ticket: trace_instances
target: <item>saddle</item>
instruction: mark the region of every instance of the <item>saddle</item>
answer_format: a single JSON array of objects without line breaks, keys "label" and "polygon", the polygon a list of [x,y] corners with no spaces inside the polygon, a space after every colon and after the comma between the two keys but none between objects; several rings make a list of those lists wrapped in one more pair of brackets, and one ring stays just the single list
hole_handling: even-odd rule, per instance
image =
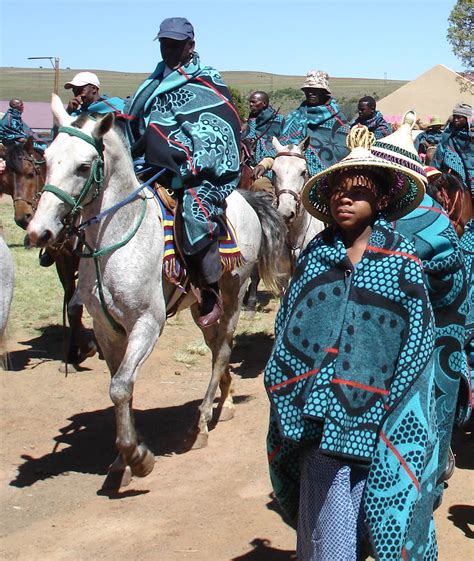
[{"label": "saddle", "polygon": [[[170,190],[159,184],[154,184],[155,193],[162,212],[165,244],[163,263],[163,273],[165,278],[177,288],[184,296],[191,286],[189,269],[183,249],[183,233],[184,229],[182,215],[179,209],[179,201],[171,195]],[[218,236],[220,258],[223,272],[230,272],[245,263],[239,247],[235,231],[229,219],[225,215],[216,219],[220,226],[220,232]],[[173,307],[167,311],[167,317],[175,314],[182,298],[171,298],[176,301]]]}]

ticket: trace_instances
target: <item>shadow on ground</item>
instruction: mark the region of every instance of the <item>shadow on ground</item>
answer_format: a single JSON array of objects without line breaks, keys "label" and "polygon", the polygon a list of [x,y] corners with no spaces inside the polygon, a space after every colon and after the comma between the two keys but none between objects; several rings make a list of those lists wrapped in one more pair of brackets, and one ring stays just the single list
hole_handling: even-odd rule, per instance
[{"label": "shadow on ground", "polygon": [[62,361],[65,355],[65,346],[64,348],[65,335],[63,326],[59,325],[48,325],[41,328],[39,335],[30,339],[18,342],[26,348],[15,350],[9,353],[9,370],[14,371],[21,371],[28,367],[31,367],[32,360],[36,365],[50,361]]},{"label": "shadow on ground", "polygon": [[277,549],[272,547],[269,540],[260,538],[256,538],[249,544],[252,546],[252,550],[240,556],[233,558],[232,561],[296,561],[296,554],[294,551]]},{"label": "shadow on ground", "polygon": [[230,363],[240,363],[236,366],[232,367],[232,374],[236,374],[245,379],[258,377],[266,365],[270,355],[274,340],[268,333],[262,332],[249,334],[240,334],[235,337],[232,351],[230,359]]},{"label": "shadow on ground", "polygon": [[[29,455],[21,455],[22,462],[18,468],[18,475],[9,484],[16,487],[29,487],[37,482],[68,472],[75,472],[102,475],[106,475],[109,466],[118,454],[115,445],[115,416],[113,407],[105,409],[79,413],[69,418],[67,424],[58,430],[59,434],[54,437],[55,444],[52,451],[39,458],[35,458]],[[194,429],[200,401],[196,400],[176,406],[134,411],[137,431],[141,440],[146,443],[155,456],[187,453],[193,444],[195,434]],[[247,401],[249,396],[241,395],[236,397],[236,403]],[[209,428],[212,429],[217,424],[215,419]]]},{"label": "shadow on ground", "polygon": [[468,505],[454,505],[449,508],[449,514],[448,519],[452,521],[454,525],[461,530],[467,538],[474,539],[474,506]]}]

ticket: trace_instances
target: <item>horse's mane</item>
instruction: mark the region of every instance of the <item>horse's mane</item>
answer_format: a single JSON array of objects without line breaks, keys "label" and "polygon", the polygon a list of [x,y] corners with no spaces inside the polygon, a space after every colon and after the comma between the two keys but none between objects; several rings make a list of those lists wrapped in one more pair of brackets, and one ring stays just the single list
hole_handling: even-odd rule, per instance
[{"label": "horse's mane", "polygon": [[23,145],[19,143],[13,143],[9,145],[8,144],[5,157],[6,165],[8,168],[16,173],[21,174],[22,172],[22,160],[25,155],[27,155]]}]

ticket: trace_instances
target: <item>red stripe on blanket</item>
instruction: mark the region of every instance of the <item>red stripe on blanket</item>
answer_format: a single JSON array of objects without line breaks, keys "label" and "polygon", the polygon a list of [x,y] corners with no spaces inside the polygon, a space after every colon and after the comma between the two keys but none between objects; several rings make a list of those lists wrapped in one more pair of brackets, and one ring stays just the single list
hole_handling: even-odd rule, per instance
[{"label": "red stripe on blanket", "polygon": [[407,551],[405,547],[402,547],[402,561],[408,561],[408,556]]},{"label": "red stripe on blanket", "polygon": [[333,354],[338,354],[338,349],[336,348],[326,348],[324,349],[326,353]]},{"label": "red stripe on blanket", "polygon": [[268,455],[268,462],[270,465],[276,456],[277,456],[281,449],[281,445],[279,445],[270,453]]},{"label": "red stripe on blanket", "polygon": [[437,212],[447,217],[448,217],[447,213],[444,210],[444,209],[434,207],[426,206],[421,206],[421,205],[416,208]]},{"label": "red stripe on blanket", "polygon": [[230,101],[213,86],[206,81],[202,78],[198,77],[193,78],[202,83],[210,89],[214,91],[214,93],[224,101],[232,110],[236,116],[238,120],[239,123],[240,121],[240,117],[237,111]]},{"label": "red stripe on blanket", "polygon": [[161,130],[153,123],[149,125],[163,138],[169,142],[178,146],[186,152],[187,158],[189,164],[193,174],[196,175],[196,171],[194,167],[192,162],[192,158],[189,150],[186,146],[181,143],[170,138],[163,134]]},{"label": "red stripe on blanket", "polygon": [[396,457],[410,478],[413,482],[418,492],[420,489],[420,485],[417,479],[414,475],[406,462],[394,446],[390,442],[383,432],[380,432],[380,436],[383,441]]},{"label": "red stripe on blanket", "polygon": [[421,268],[422,266],[421,260],[417,257],[408,253],[390,250],[376,247],[375,246],[367,245],[366,249],[377,253],[381,253],[387,255],[393,255],[397,256],[406,257],[413,260],[419,264]]},{"label": "red stripe on blanket", "polygon": [[204,214],[207,220],[209,229],[211,234],[211,239],[213,238],[213,234],[212,223],[209,218],[209,215],[199,198],[193,189],[188,189],[188,190],[196,201]]},{"label": "red stripe on blanket", "polygon": [[319,372],[319,368],[317,368],[295,377],[288,379],[270,387],[268,391],[271,392],[275,391],[278,389],[287,385],[295,383],[300,380],[304,379],[313,375]]},{"label": "red stripe on blanket", "polygon": [[331,379],[331,382],[336,384],[352,386],[372,393],[377,393],[383,395],[388,395],[389,391],[385,389],[381,388],[374,387],[362,384],[358,382],[337,378]]}]

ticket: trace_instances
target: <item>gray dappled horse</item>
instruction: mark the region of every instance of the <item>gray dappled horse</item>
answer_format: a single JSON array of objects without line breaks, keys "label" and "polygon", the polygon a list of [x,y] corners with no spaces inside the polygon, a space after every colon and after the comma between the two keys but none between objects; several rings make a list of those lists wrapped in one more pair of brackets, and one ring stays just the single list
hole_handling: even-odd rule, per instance
[{"label": "gray dappled horse", "polygon": [[12,257],[9,249],[5,241],[1,232],[0,233],[0,352],[2,355],[6,352],[4,339],[13,295],[14,283],[14,266]]},{"label": "gray dappled horse", "polygon": [[[145,476],[153,470],[155,456],[136,435],[131,406],[134,384],[140,367],[151,352],[165,325],[167,303],[175,288],[162,278],[164,235],[161,213],[151,193],[145,189],[140,192],[128,149],[121,134],[113,127],[114,117],[110,114],[97,121],[81,117],[76,120],[67,114],[59,98],[53,94],[52,108],[55,119],[60,126],[58,135],[45,154],[47,162],[47,183],[28,231],[32,243],[41,246],[52,244],[60,234],[71,210],[81,208],[81,219],[85,222],[137,192],[128,203],[105,216],[85,229],[85,243],[96,258],[81,258],[79,270],[78,293],[93,319],[95,333],[111,373],[110,396],[115,406],[118,456],[109,469],[109,482],[115,480],[113,486],[126,485],[131,475]],[[212,419],[214,398],[218,387],[222,390],[218,407],[221,421],[233,418],[234,410],[229,362],[233,336],[247,282],[254,264],[259,263],[266,285],[278,291],[277,264],[287,229],[278,213],[258,197],[248,196],[249,203],[237,190],[228,197],[226,213],[234,227],[245,263],[237,269],[222,276],[220,286],[223,302],[223,313],[219,322],[202,330],[204,338],[212,353],[212,376],[199,412],[194,441],[194,447],[206,446],[208,437],[208,424]],[[180,307],[190,306],[196,320],[198,311],[194,295],[189,292]]]}]

